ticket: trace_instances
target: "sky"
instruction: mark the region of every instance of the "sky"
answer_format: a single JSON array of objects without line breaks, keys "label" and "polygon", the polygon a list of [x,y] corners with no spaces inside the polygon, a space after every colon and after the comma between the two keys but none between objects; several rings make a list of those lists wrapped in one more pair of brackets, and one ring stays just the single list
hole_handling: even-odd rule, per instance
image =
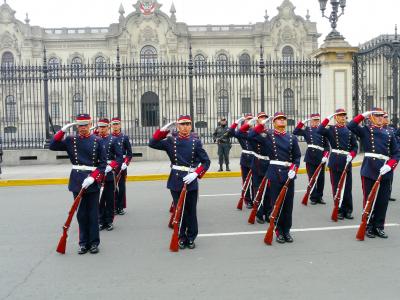
[{"label": "sky", "polygon": [[[30,24],[45,27],[108,27],[109,24],[118,22],[119,15],[118,10],[121,2],[125,9],[125,16],[134,11],[133,5],[137,0],[70,0],[66,1],[54,0],[5,0],[16,12],[16,17],[21,21],[25,20],[25,14],[29,13]],[[277,8],[284,0],[174,0],[177,21],[186,23],[190,25],[198,25],[249,24],[264,21],[265,9],[271,18],[277,14]],[[381,0],[377,1],[357,0],[348,0],[344,14],[339,20],[337,29],[352,46],[357,46],[381,34],[394,34],[395,23],[400,23],[400,0]],[[325,37],[330,31],[329,21],[321,16],[318,0],[291,0],[296,7],[295,14],[305,17],[308,8],[312,21],[317,23],[317,30],[322,34],[318,44],[322,44]],[[173,0],[158,0],[162,5],[161,10],[168,14]],[[325,14],[330,14],[331,10],[330,0],[328,2]]]}]

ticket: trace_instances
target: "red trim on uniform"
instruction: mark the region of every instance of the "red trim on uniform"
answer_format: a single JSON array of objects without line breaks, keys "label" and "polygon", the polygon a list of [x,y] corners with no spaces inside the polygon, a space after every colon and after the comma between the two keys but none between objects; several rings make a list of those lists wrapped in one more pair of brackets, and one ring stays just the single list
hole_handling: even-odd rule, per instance
[{"label": "red trim on uniform", "polygon": [[326,127],[329,123],[329,119],[327,118],[323,120],[321,124],[322,126]]},{"label": "red trim on uniform", "polygon": [[90,175],[92,177],[99,183],[101,183],[103,179],[103,174],[99,171],[101,170],[97,169],[93,171]]},{"label": "red trim on uniform", "polygon": [[360,115],[356,116],[353,120],[354,122],[358,124],[362,122],[365,118],[361,113]]},{"label": "red trim on uniform", "polygon": [[249,124],[245,124],[241,126],[240,131],[240,132],[245,133],[249,130],[250,126]]},{"label": "red trim on uniform", "polygon": [[329,157],[329,153],[331,152],[327,151],[324,151],[323,156],[324,157],[328,158]]},{"label": "red trim on uniform", "polygon": [[157,140],[161,140],[166,138],[169,132],[170,131],[162,131],[159,129],[157,129],[153,135],[153,139]]},{"label": "red trim on uniform", "polygon": [[57,132],[54,136],[54,140],[58,142],[60,142],[63,138],[65,134],[64,132],[60,130],[60,131]]},{"label": "red trim on uniform", "polygon": [[304,127],[304,123],[301,121],[299,121],[299,122],[296,127],[296,128],[301,129]]},{"label": "red trim on uniform", "polygon": [[198,178],[201,179],[204,175],[206,172],[206,171],[203,166],[199,166],[195,171],[195,173],[199,174],[198,175]]},{"label": "red trim on uniform", "polygon": [[119,166],[118,161],[117,163],[114,159],[113,161],[111,161],[109,165],[114,169],[115,169]]},{"label": "red trim on uniform", "polygon": [[387,165],[389,165],[392,169],[393,170],[397,167],[398,161],[394,159],[390,159],[387,163]]},{"label": "red trim on uniform", "polygon": [[264,126],[262,124],[258,124],[258,125],[254,127],[254,131],[258,134],[261,134],[264,130]]},{"label": "red trim on uniform", "polygon": [[363,176],[361,176],[362,185],[363,195],[363,208],[365,208],[366,202],[366,196],[367,198],[365,187],[365,177]]},{"label": "red trim on uniform", "polygon": [[131,161],[132,158],[127,157],[124,159],[124,163],[127,165],[129,165]]},{"label": "red trim on uniform", "polygon": [[296,165],[293,163],[292,163],[289,168],[289,170],[294,170],[296,173],[297,174],[298,169],[297,165]]},{"label": "red trim on uniform", "polygon": [[355,157],[357,153],[354,151],[350,151],[349,153],[352,157],[353,159]]},{"label": "red trim on uniform", "polygon": [[232,129],[236,129],[238,125],[239,124],[233,123],[230,128]]}]

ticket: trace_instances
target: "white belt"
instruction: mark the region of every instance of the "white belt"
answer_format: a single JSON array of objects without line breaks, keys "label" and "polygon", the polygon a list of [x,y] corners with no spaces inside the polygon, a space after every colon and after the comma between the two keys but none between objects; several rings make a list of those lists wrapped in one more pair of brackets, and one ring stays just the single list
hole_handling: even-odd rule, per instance
[{"label": "white belt", "polygon": [[242,150],[242,153],[252,155],[254,155],[254,152],[252,151],[246,150]]},{"label": "white belt", "polygon": [[311,144],[310,145],[309,143],[308,148],[312,148],[317,149],[321,151],[324,151],[324,148],[323,147]]},{"label": "white belt", "polygon": [[195,168],[191,168],[183,166],[172,165],[171,168],[175,170],[190,172],[194,172],[196,170]]},{"label": "white belt", "polygon": [[267,156],[263,156],[259,154],[253,152],[253,155],[259,159],[264,160],[269,160],[269,157]]},{"label": "white belt", "polygon": [[378,158],[376,159],[386,160],[386,161],[390,159],[390,157],[386,156],[381,154],[371,153],[366,152],[364,156],[367,157]]},{"label": "white belt", "polygon": [[292,163],[284,161],[275,160],[271,160],[270,163],[272,165],[278,165],[282,166],[289,167]]},{"label": "white belt", "polygon": [[72,168],[74,170],[90,171],[92,171],[96,170],[97,167],[90,166],[80,165],[73,165]]},{"label": "white belt", "polygon": [[332,149],[332,152],[337,154],[348,155],[350,154],[350,152],[342,150],[334,149]]}]

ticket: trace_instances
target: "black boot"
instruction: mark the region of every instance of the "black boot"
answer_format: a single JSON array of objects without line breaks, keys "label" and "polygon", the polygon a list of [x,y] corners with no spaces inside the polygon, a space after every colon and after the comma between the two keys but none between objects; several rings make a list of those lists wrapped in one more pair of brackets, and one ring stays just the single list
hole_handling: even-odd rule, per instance
[{"label": "black boot", "polygon": [[220,168],[219,168],[218,172],[222,172],[223,171],[222,164],[220,164]]},{"label": "black boot", "polygon": [[226,164],[226,171],[229,171],[227,172],[231,171],[229,167],[229,164]]}]

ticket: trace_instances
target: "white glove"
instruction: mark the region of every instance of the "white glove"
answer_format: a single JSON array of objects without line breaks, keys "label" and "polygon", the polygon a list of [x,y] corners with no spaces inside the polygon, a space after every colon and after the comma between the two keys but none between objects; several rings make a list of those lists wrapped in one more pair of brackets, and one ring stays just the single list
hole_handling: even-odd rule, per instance
[{"label": "white glove", "polygon": [[256,118],[254,118],[250,120],[248,124],[251,126],[254,126],[256,123],[258,119]]},{"label": "white glove", "polygon": [[195,172],[191,173],[187,175],[183,178],[184,183],[189,184],[195,180],[198,176],[199,175]]},{"label": "white glove", "polygon": [[245,117],[242,117],[238,119],[233,123],[238,124],[239,124],[245,120]]},{"label": "white glove", "polygon": [[121,170],[126,170],[127,168],[127,164],[125,163],[124,162],[121,166]]},{"label": "white glove", "polygon": [[349,153],[346,158],[346,163],[348,163],[352,161],[353,159],[353,158]]},{"label": "white glove", "polygon": [[327,117],[328,119],[332,119],[337,113],[333,113],[335,114],[332,114]]},{"label": "white glove", "polygon": [[265,125],[266,123],[270,122],[273,118],[273,116],[271,116],[266,119],[262,121],[261,120],[261,124]]},{"label": "white glove", "polygon": [[365,118],[369,117],[373,112],[374,111],[368,111],[363,113],[362,112],[362,116]]},{"label": "white glove", "polygon": [[392,170],[390,166],[386,164],[384,165],[380,168],[380,175],[384,175]]},{"label": "white glove", "polygon": [[71,123],[69,124],[68,124],[62,127],[61,130],[61,131],[65,133],[66,131],[67,133],[67,130],[77,124],[78,123]]},{"label": "white glove", "polygon": [[94,130],[98,127],[96,126],[94,126],[90,128],[90,131]]},{"label": "white glove", "polygon": [[90,185],[94,183],[95,179],[92,177],[90,176],[88,177],[84,180],[82,184],[82,188],[87,189]]},{"label": "white glove", "polygon": [[108,172],[112,171],[112,167],[109,165],[107,165],[105,169],[105,174],[110,173]]},{"label": "white glove", "polygon": [[167,124],[160,129],[160,131],[169,131],[171,126],[175,125],[175,122],[171,122]]},{"label": "white glove", "polygon": [[288,178],[291,179],[292,179],[296,176],[296,172],[293,170],[289,170],[288,174]]},{"label": "white glove", "polygon": [[326,157],[324,156],[321,161],[322,164],[323,162],[323,164],[327,162],[328,161],[328,157]]},{"label": "white glove", "polygon": [[310,121],[312,120],[310,119],[306,119],[301,123],[305,124]]}]

